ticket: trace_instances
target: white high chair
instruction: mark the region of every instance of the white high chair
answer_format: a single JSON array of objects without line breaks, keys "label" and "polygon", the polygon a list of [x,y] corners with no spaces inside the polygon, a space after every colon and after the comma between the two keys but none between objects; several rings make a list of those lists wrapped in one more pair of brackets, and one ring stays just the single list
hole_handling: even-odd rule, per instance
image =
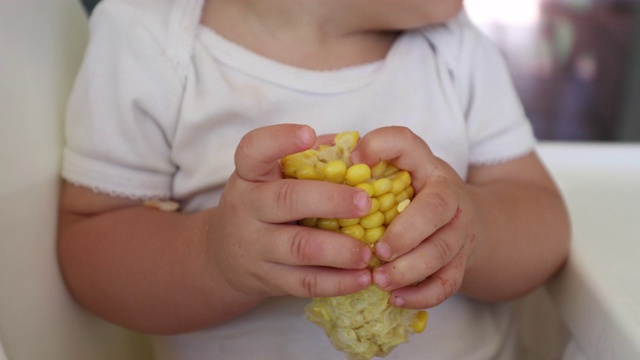
[{"label": "white high chair", "polygon": [[1,0],[0,5],[0,318],[0,360],[62,360],[103,359],[136,360],[152,358],[147,339],[106,323],[83,311],[67,293],[57,267],[55,244],[60,159],[62,143],[62,121],[66,99],[85,46],[87,33],[86,16],[78,0]]}]

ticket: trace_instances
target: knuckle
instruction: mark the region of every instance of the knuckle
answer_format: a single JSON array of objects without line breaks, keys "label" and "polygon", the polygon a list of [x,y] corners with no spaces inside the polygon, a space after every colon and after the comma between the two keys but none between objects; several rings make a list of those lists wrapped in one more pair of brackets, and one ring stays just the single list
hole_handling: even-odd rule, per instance
[{"label": "knuckle", "polygon": [[235,159],[236,166],[242,165],[242,161],[247,155],[251,153],[252,142],[250,134],[245,134],[241,139],[237,146],[235,153],[234,159]]},{"label": "knuckle", "polygon": [[432,240],[431,246],[432,244],[433,253],[435,257],[435,263],[441,265],[445,264],[449,259],[453,251],[450,243],[446,240],[440,237],[437,237]]},{"label": "knuckle", "polygon": [[452,276],[447,283],[443,285],[445,294],[447,298],[448,297],[453,296],[458,290],[459,289],[461,284],[460,277],[456,276]]},{"label": "knuckle", "polygon": [[457,292],[460,286],[460,282],[457,276],[452,277],[448,277],[444,275],[440,275],[435,277],[440,285],[440,295],[437,297],[443,301],[452,296]]},{"label": "knuckle", "polygon": [[404,126],[394,126],[395,131],[398,132],[396,136],[403,140],[403,143],[405,143],[414,137],[414,134],[408,127]]},{"label": "knuckle", "polygon": [[296,202],[296,189],[295,185],[293,181],[282,181],[276,192],[275,207],[277,209],[291,209],[295,206]]},{"label": "knuckle", "polygon": [[313,274],[306,274],[301,277],[300,282],[301,297],[315,297],[318,292],[318,286],[319,280],[317,276]]},{"label": "knuckle", "polygon": [[449,270],[440,272],[431,276],[437,285],[436,290],[436,296],[435,298],[438,303],[440,303],[457,293],[461,286],[463,277],[461,272],[457,271],[457,267],[453,266],[453,271]]},{"label": "knuckle", "polygon": [[439,304],[443,302],[449,297],[453,294],[450,290],[449,280],[445,277],[441,275],[434,275],[434,279],[438,285],[435,290],[435,295],[434,299],[437,304]]},{"label": "knuckle", "polygon": [[441,192],[432,192],[429,201],[429,206],[435,217],[435,218],[444,219],[450,211],[451,206],[450,205],[449,197]]},{"label": "knuckle", "polygon": [[313,242],[311,238],[307,229],[302,228],[295,232],[295,233],[291,240],[290,245],[290,253],[293,258],[298,259],[302,263],[307,263],[314,259],[317,252],[317,249],[313,246]]}]

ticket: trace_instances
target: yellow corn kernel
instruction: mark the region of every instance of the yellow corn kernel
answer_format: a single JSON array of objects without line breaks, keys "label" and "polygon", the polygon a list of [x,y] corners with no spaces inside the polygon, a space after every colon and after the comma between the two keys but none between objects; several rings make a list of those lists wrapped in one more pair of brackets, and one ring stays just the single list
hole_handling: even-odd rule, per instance
[{"label": "yellow corn kernel", "polygon": [[395,206],[397,202],[396,201],[396,196],[392,193],[388,193],[384,194],[375,199],[377,199],[378,200],[380,205],[379,210],[383,212],[385,212]]},{"label": "yellow corn kernel", "polygon": [[335,231],[340,229],[340,226],[337,219],[329,218],[319,218],[317,221],[316,227],[322,229]]},{"label": "yellow corn kernel", "polygon": [[162,211],[167,212],[173,212],[178,210],[180,206],[181,205],[177,202],[169,200],[147,200],[143,202],[143,205],[152,208]]},{"label": "yellow corn kernel", "polygon": [[385,231],[385,226],[381,226],[373,228],[365,229],[364,234],[364,240],[365,242],[370,244],[374,244],[381,238]]},{"label": "yellow corn kernel", "polygon": [[345,181],[348,186],[354,186],[361,183],[366,182],[371,178],[371,170],[368,165],[364,164],[357,164],[352,166],[347,169],[346,177]]},{"label": "yellow corn kernel", "polygon": [[372,167],[371,168],[371,177],[375,179],[383,178],[384,174],[387,169],[388,163],[387,161],[380,161]]},{"label": "yellow corn kernel", "polygon": [[382,195],[391,191],[392,187],[392,182],[390,179],[386,178],[381,178],[374,181],[373,181],[372,185],[374,189],[374,194],[373,196],[377,197]]},{"label": "yellow corn kernel", "polygon": [[396,166],[391,163],[387,163],[387,165],[382,177],[388,177],[400,171]]},{"label": "yellow corn kernel", "polygon": [[409,199],[412,199],[414,197],[415,193],[415,189],[410,184],[405,190],[407,193]]},{"label": "yellow corn kernel", "polygon": [[380,207],[380,203],[378,199],[376,198],[371,198],[370,202],[370,206],[369,210],[365,216],[367,216],[379,211]]},{"label": "yellow corn kernel", "polygon": [[409,172],[404,170],[400,170],[394,174],[394,178],[398,178],[402,179],[408,186],[411,182],[411,176]]},{"label": "yellow corn kernel", "polygon": [[397,209],[398,213],[402,213],[406,208],[409,205],[410,201],[409,199],[405,199],[398,204]]},{"label": "yellow corn kernel", "polygon": [[397,194],[396,195],[396,201],[398,204],[405,200],[409,199],[409,195],[407,191],[405,190],[404,190]]},{"label": "yellow corn kernel", "polygon": [[345,179],[347,167],[345,163],[341,160],[334,160],[330,161],[323,167],[323,172],[326,178],[326,180],[335,183],[343,183]]},{"label": "yellow corn kernel", "polygon": [[405,181],[404,179],[397,177],[399,178],[393,178],[392,181],[392,187],[391,191],[393,194],[397,194],[404,190],[407,186],[408,185]]},{"label": "yellow corn kernel", "polygon": [[354,186],[357,188],[359,188],[365,191],[369,194],[370,197],[372,197],[375,191],[375,190],[372,184],[368,183],[361,183]]},{"label": "yellow corn kernel", "polygon": [[342,150],[347,153],[347,157],[355,147],[359,139],[359,133],[356,131],[349,131],[347,132],[342,132],[337,134],[334,138],[334,143]]},{"label": "yellow corn kernel", "polygon": [[384,262],[374,254],[371,258],[369,263],[368,266],[371,269],[373,269],[383,264],[384,264]]},{"label": "yellow corn kernel", "polygon": [[369,229],[373,228],[378,227],[384,224],[385,217],[383,213],[379,211],[377,211],[369,215],[367,215],[361,218],[360,223],[365,229]]},{"label": "yellow corn kernel", "polygon": [[295,172],[295,177],[299,179],[312,180],[324,180],[325,178],[324,173],[320,170],[314,167],[310,166],[305,166],[298,168]]},{"label": "yellow corn kernel", "polygon": [[425,311],[419,311],[416,316],[416,317],[415,321],[411,324],[411,328],[416,332],[414,333],[422,333],[426,327],[428,320],[428,313]]},{"label": "yellow corn kernel", "polygon": [[399,213],[397,207],[393,206],[395,207],[393,207],[386,211],[384,213],[385,218],[384,225],[388,226],[395,218]]},{"label": "yellow corn kernel", "polygon": [[344,227],[354,225],[359,223],[360,219],[361,218],[350,218],[348,219],[338,219],[338,222],[341,227]]},{"label": "yellow corn kernel", "polygon": [[[307,149],[309,150],[306,150],[301,153],[303,158],[309,159],[313,159],[315,157],[316,151],[312,149]],[[322,144],[321,147],[323,146]]]},{"label": "yellow corn kernel", "polygon": [[356,224],[352,225],[344,226],[340,228],[340,232],[358,240],[363,240],[365,237],[365,229],[359,224]]},{"label": "yellow corn kernel", "polygon": [[298,224],[308,227],[317,227],[318,219],[316,218],[305,218],[303,219],[298,221]]},{"label": "yellow corn kernel", "polygon": [[290,157],[282,160],[281,162],[283,166],[283,171],[287,177],[296,177],[296,171],[300,168],[306,166],[311,166],[311,163],[301,158],[297,158],[290,156]]}]

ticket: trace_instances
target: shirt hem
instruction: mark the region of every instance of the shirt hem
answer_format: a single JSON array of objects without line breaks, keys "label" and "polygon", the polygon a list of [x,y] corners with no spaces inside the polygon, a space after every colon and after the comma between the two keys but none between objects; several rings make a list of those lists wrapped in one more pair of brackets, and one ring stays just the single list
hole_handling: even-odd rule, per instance
[{"label": "shirt hem", "polygon": [[171,198],[171,176],[154,173],[143,173],[139,171],[134,171],[125,167],[99,162],[75,153],[65,148],[62,176],[67,181],[75,185],[89,188],[96,192],[103,193],[111,196],[145,200],[162,200]]}]

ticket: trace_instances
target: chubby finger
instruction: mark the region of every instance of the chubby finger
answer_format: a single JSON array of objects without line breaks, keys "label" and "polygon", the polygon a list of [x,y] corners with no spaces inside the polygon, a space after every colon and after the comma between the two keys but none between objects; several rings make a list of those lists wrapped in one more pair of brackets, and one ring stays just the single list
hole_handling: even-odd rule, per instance
[{"label": "chubby finger", "polygon": [[294,221],[309,217],[320,218],[353,218],[360,217],[366,214],[370,207],[370,197],[364,190],[327,182],[311,180],[283,179],[282,180],[262,183],[257,186],[252,194],[252,199],[246,199],[254,203],[255,218],[267,223],[280,223]]},{"label": "chubby finger", "polygon": [[274,271],[274,280],[277,286],[286,293],[294,296],[307,298],[316,297],[328,297],[345,295],[353,293],[364,289],[371,284],[371,275],[370,271],[366,269],[358,270],[347,270],[325,267],[303,266],[295,267],[280,265]]},{"label": "chubby finger", "polygon": [[399,126],[390,126],[376,129],[368,133],[361,138],[351,155],[351,160],[355,163],[364,163],[372,165],[382,160],[391,160],[393,164],[404,170],[409,171],[412,175],[414,188],[418,191],[421,190],[428,175],[438,168],[439,162],[425,142],[408,128]]},{"label": "chubby finger", "polygon": [[246,134],[241,140],[235,152],[235,163],[237,175],[248,181],[269,181],[282,178],[279,161],[284,156],[311,148],[316,143],[316,136],[314,130],[307,125],[289,124],[280,124],[256,129]]},{"label": "chubby finger", "polygon": [[382,289],[390,291],[404,287],[421,281],[437,272],[453,261],[462,251],[464,243],[461,237],[450,227],[437,232],[419,245],[412,251],[398,258],[375,269],[373,275],[375,284]]},{"label": "chubby finger", "polygon": [[390,303],[394,306],[404,308],[420,309],[433,307],[441,303],[456,293],[460,288],[464,279],[465,263],[464,256],[460,254],[445,266],[418,284],[404,287],[391,292]]},{"label": "chubby finger", "polygon": [[262,252],[265,260],[275,263],[298,266],[320,266],[347,269],[366,269],[372,256],[372,250],[363,243],[340,233],[324,230],[295,225],[274,225],[271,233],[271,240],[262,242],[263,246]]},{"label": "chubby finger", "polygon": [[377,255],[384,261],[392,261],[412,250],[426,239],[443,227],[452,222],[460,213],[456,192],[445,182],[434,181],[417,194],[408,207],[399,215],[394,220],[389,226],[380,240],[375,247]]}]

